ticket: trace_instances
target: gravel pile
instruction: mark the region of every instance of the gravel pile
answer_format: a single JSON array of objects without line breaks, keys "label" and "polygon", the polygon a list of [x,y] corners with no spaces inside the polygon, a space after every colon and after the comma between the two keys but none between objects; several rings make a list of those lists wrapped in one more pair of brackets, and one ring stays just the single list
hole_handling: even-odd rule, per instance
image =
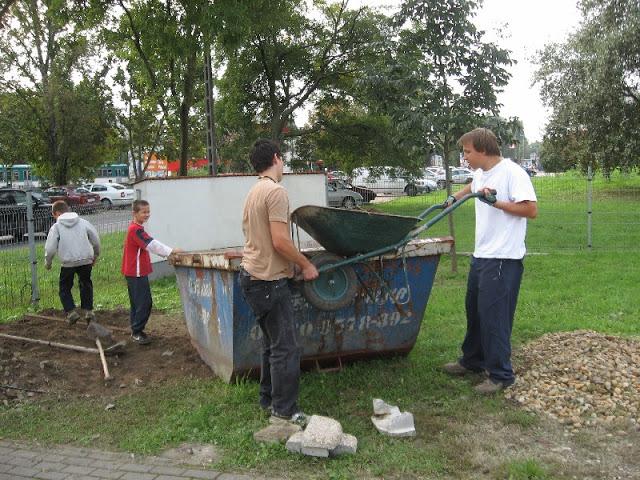
[{"label": "gravel pile", "polygon": [[516,384],[505,391],[505,397],[516,402],[526,410],[546,414],[575,430],[585,425],[608,424],[640,425],[640,340],[604,335],[589,330],[547,334],[521,348],[514,356],[514,363],[519,374]]}]

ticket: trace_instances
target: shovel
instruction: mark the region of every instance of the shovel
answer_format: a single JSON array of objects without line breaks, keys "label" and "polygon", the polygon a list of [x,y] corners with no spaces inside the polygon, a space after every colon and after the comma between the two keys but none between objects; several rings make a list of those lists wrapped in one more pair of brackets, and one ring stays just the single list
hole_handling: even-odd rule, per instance
[{"label": "shovel", "polygon": [[113,343],[111,331],[103,326],[95,322],[90,322],[87,328],[87,334],[90,339],[94,340],[97,346],[99,353],[104,373],[104,380],[111,380],[112,378],[109,373],[104,351],[101,340],[109,343]]}]

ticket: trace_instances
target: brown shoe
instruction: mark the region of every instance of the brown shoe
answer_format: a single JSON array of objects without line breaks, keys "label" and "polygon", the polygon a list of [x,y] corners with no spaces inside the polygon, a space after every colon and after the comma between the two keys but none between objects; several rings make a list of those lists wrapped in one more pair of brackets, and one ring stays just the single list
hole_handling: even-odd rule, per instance
[{"label": "brown shoe", "polygon": [[481,373],[468,369],[463,366],[458,362],[451,362],[442,366],[443,370],[450,375],[458,376],[462,376],[472,374],[476,374]]},{"label": "brown shoe", "polygon": [[494,394],[506,388],[511,385],[506,385],[501,382],[496,382],[487,377],[487,379],[473,388],[478,393],[484,395],[489,395]]}]

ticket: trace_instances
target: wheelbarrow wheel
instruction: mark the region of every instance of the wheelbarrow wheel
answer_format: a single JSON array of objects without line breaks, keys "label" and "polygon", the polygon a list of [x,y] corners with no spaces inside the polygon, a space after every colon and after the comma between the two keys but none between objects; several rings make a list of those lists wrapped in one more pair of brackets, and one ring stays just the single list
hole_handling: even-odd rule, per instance
[{"label": "wheelbarrow wheel", "polygon": [[[302,293],[310,304],[320,310],[327,311],[335,311],[350,305],[353,301],[358,290],[358,280],[354,270],[349,264],[341,267],[320,273],[319,277],[312,281],[303,282],[302,287]],[[339,256],[328,252],[324,252],[314,256],[310,260],[317,268],[344,260]]]}]

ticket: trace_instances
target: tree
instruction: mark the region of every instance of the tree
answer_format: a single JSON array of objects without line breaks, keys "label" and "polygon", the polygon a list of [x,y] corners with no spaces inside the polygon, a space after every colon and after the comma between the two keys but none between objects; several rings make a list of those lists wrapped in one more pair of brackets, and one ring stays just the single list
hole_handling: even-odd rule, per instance
[{"label": "tree", "polygon": [[545,134],[542,161],[550,168],[564,169],[577,166],[584,170],[589,166],[602,169],[606,176],[614,168],[628,170],[639,165],[637,152],[640,145],[640,117],[638,108],[640,99],[640,45],[637,41],[640,31],[640,4],[632,0],[583,0],[580,5],[584,19],[581,27],[562,44],[553,44],[546,47],[539,57],[536,80],[541,86],[542,99],[553,111]]},{"label": "tree", "polygon": [[302,0],[276,1],[263,0],[254,2],[249,12],[252,29],[248,38],[228,60],[226,71],[219,85],[226,116],[220,120],[229,125],[246,125],[252,123],[263,127],[266,134],[275,140],[301,133],[283,130],[291,121],[295,112],[313,100],[315,94],[331,89],[340,89],[340,84],[344,79],[356,74],[354,59],[368,51],[372,24],[367,9],[349,10],[347,0],[328,5],[323,2],[314,2],[318,14],[312,17],[307,11],[307,3]]},{"label": "tree", "polygon": [[[88,42],[81,32],[88,26],[87,18],[65,2],[46,2],[34,0],[27,2],[16,2],[11,9],[14,22],[0,32],[0,71],[0,89],[20,99],[28,116],[20,117],[25,120],[24,128],[33,132],[31,139],[32,158],[41,171],[46,172],[58,183],[65,184],[68,180],[86,172],[97,160],[108,143],[110,114],[101,72],[91,72],[86,61],[90,54]],[[78,75],[86,79],[80,82],[74,82],[73,78]]]}]

